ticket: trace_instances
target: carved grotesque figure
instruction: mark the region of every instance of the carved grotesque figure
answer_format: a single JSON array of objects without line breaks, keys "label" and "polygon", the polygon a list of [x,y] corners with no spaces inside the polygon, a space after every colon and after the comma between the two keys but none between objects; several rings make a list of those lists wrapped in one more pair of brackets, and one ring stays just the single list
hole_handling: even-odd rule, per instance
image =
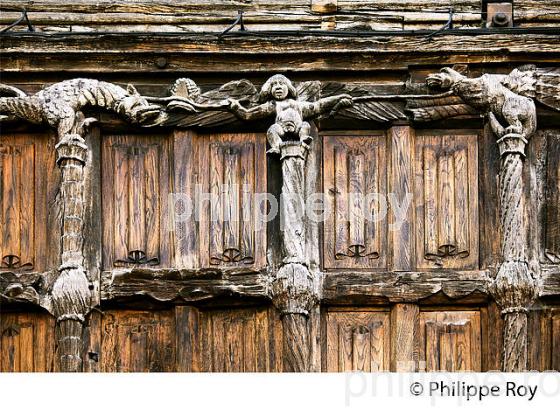
[{"label": "carved grotesque figure", "polygon": [[[7,90],[16,96],[10,97],[0,97],[0,119],[20,118],[35,123],[47,123],[52,127],[57,129],[60,138],[74,130],[77,125],[77,113],[87,106],[105,108],[124,117],[133,123],[142,123],[160,114],[161,108],[156,105],[150,105],[146,99],[140,95],[131,84],[125,89],[119,86],[106,82],[89,79],[73,79],[54,84],[31,96],[27,96],[22,91],[13,89],[13,87],[2,87],[3,92]],[[89,119],[85,122],[90,122],[94,119]]]},{"label": "carved grotesque figure", "polygon": [[480,77],[471,79],[450,68],[443,68],[439,73],[430,75],[427,80],[428,86],[444,89],[450,89],[466,103],[482,112],[487,113],[492,128],[496,136],[501,137],[506,134],[517,134],[528,137],[536,130],[536,108],[532,99],[514,92],[506,86],[506,76],[500,75],[485,74]]}]

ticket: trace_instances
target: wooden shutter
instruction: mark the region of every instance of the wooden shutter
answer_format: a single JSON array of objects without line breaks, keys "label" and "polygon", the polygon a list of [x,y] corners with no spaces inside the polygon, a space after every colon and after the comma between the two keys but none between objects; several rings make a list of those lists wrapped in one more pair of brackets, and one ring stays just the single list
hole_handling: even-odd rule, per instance
[{"label": "wooden shutter", "polygon": [[45,153],[46,138],[38,135],[29,136],[3,136],[0,142],[0,223],[2,227],[2,233],[0,237],[0,270],[21,271],[41,271],[45,269],[46,239],[46,193],[49,177],[47,160],[55,160]]},{"label": "wooden shutter", "polygon": [[421,312],[419,333],[420,339],[420,361],[425,363],[426,371],[447,371],[451,372],[462,371],[481,371],[481,330],[480,311],[457,311],[455,312]]},{"label": "wooden shutter", "polygon": [[177,338],[177,371],[231,372],[259,372],[282,371],[282,332],[279,314],[273,307],[199,310],[193,307],[181,306],[176,308]]},{"label": "wooden shutter", "polygon": [[257,217],[267,203],[260,203],[261,209],[257,209],[255,194],[266,193],[266,144],[264,134],[226,134],[196,135],[191,132],[176,132],[175,137],[175,192],[184,194],[193,201],[193,212],[189,220],[175,224],[175,243],[176,265],[184,267],[244,267],[259,269],[265,267],[266,241],[266,222]]},{"label": "wooden shutter", "polygon": [[417,269],[437,268],[460,269],[476,269],[478,265],[478,182],[477,135],[419,135],[416,140],[415,159],[415,187],[414,191],[416,214],[416,233]]},{"label": "wooden shutter", "polygon": [[324,224],[324,269],[348,268],[361,269],[382,268],[386,266],[387,254],[387,216],[380,214],[385,208],[380,201],[386,201],[386,137],[382,134],[363,136],[324,136],[324,191],[328,212],[328,217]]},{"label": "wooden shutter", "polygon": [[545,255],[548,263],[560,263],[560,164],[560,132],[556,131],[547,133],[547,164],[546,187],[547,191],[546,198],[546,212],[544,229],[546,237],[545,240]]},{"label": "wooden shutter", "polygon": [[150,311],[146,312],[128,311],[106,311],[102,323],[102,352],[101,357],[102,365],[101,370],[107,372],[169,372],[175,370],[175,323],[173,311]]},{"label": "wooden shutter", "polygon": [[104,139],[103,146],[102,160],[104,243],[104,263],[106,270],[114,267],[142,265],[153,266],[169,265],[169,233],[167,217],[167,204],[169,180],[169,145],[166,137],[128,136],[109,136]]},{"label": "wooden shutter", "polygon": [[326,353],[326,370],[330,372],[357,371],[376,371],[389,370],[390,352],[390,333],[389,326],[390,320],[388,312],[372,311],[343,311],[331,310],[327,312],[326,327]]},{"label": "wooden shutter", "polygon": [[53,370],[53,360],[55,336],[54,334],[55,320],[52,316],[44,313],[2,313],[0,315],[0,371],[5,372],[47,372]]}]

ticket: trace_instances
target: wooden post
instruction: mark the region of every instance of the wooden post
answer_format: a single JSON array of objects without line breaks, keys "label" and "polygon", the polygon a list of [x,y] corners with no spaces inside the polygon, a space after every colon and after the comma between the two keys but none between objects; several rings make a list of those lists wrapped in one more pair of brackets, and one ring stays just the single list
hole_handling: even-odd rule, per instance
[{"label": "wooden post", "polygon": [[310,370],[311,344],[310,332],[309,313],[317,301],[313,277],[308,268],[305,253],[305,238],[306,226],[304,217],[305,203],[305,167],[309,148],[305,143],[297,141],[287,141],[280,144],[283,183],[280,208],[281,228],[282,234],[283,264],[278,271],[272,287],[274,305],[281,311],[283,328],[283,370],[291,372],[305,372]]},{"label": "wooden post", "polygon": [[527,309],[532,303],[536,296],[536,287],[533,275],[529,268],[526,240],[527,236],[527,229],[525,221],[525,212],[522,174],[525,155],[525,147],[528,141],[521,134],[507,134],[498,140],[501,158],[500,185],[500,220],[503,234],[501,248],[503,260],[492,286],[492,290],[497,303],[501,308],[504,319],[503,342],[503,371],[514,372],[527,370]]},{"label": "wooden post", "polygon": [[59,268],[59,275],[54,284],[51,297],[53,312],[57,320],[57,365],[59,370],[63,372],[78,372],[83,370],[81,355],[85,315],[89,312],[91,303],[91,290],[84,266],[83,244],[84,208],[84,168],[87,156],[87,147],[83,138],[78,134],[66,134],[56,146],[58,156],[57,161],[62,173],[61,187],[62,207],[62,247],[61,264]]}]

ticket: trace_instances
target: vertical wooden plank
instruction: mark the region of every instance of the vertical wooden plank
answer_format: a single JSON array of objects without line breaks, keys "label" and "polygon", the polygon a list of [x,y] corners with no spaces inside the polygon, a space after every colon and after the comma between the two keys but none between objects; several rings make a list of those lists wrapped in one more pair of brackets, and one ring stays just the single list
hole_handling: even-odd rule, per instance
[{"label": "vertical wooden plank", "polygon": [[348,217],[348,192],[349,190],[347,177],[348,173],[347,166],[347,150],[337,144],[334,148],[335,180],[334,190],[335,196],[335,207],[333,211],[335,212],[335,226],[334,249],[335,255],[339,253],[345,254],[348,246],[348,228],[349,224]]},{"label": "vertical wooden plank", "polygon": [[255,231],[258,227],[255,221],[256,216],[253,193],[256,182],[255,179],[255,153],[254,144],[246,143],[242,145],[240,178],[241,176],[241,184],[240,188],[241,192],[241,243],[240,248],[241,254],[245,256],[250,261],[254,262],[255,258]]},{"label": "vertical wooden plank", "polygon": [[469,250],[469,229],[468,222],[470,217],[469,212],[478,212],[478,209],[469,209],[469,196],[468,183],[469,173],[467,158],[467,153],[465,149],[458,149],[453,156],[455,180],[454,179],[455,193],[455,218],[454,222],[455,226],[455,236],[457,251],[459,253]]},{"label": "vertical wooden plank", "polygon": [[551,350],[552,354],[551,361],[551,370],[555,370],[560,371],[560,312],[556,312],[553,316],[551,325],[552,329],[552,343]]},{"label": "vertical wooden plank", "polygon": [[[413,193],[413,167],[414,155],[413,144],[414,134],[412,128],[408,126],[393,126],[389,130],[391,153],[390,185],[388,191],[394,193],[396,201],[401,204],[406,196]],[[413,206],[411,204],[406,211],[403,223],[399,230],[393,230],[391,234],[392,264],[393,271],[409,271],[413,269],[414,242],[412,221],[413,219]],[[392,219],[391,223],[395,223],[394,216],[394,212],[392,212]]]},{"label": "vertical wooden plank", "polygon": [[417,305],[409,304],[395,304],[392,309],[391,314],[391,371],[415,371],[418,359],[415,354],[418,335],[418,331],[419,309]]},{"label": "vertical wooden plank", "polygon": [[456,247],[455,236],[455,203],[454,199],[455,195],[455,181],[453,157],[446,152],[449,148],[448,146],[455,142],[451,136],[443,142],[443,147],[445,154],[440,155],[437,162],[438,200],[437,204],[438,208],[437,222],[438,230],[438,241],[436,251],[443,250],[446,254],[453,253]]},{"label": "vertical wooden plank", "polygon": [[348,153],[348,179],[349,191],[348,206],[349,238],[348,245],[351,246],[361,245],[365,246],[365,218],[364,214],[365,176],[365,159],[363,153],[359,152],[355,153]]},{"label": "vertical wooden plank", "polygon": [[240,160],[240,154],[238,149],[230,146],[224,149],[224,162],[223,171],[224,175],[223,196],[223,216],[224,220],[223,225],[224,245],[224,250],[240,251],[239,224],[240,220],[239,215],[240,206],[239,202],[240,198],[239,192]]},{"label": "vertical wooden plank", "polygon": [[[196,212],[200,210],[195,207],[197,199],[197,185],[203,181],[199,179],[198,159],[199,145],[194,143],[193,139],[198,137],[191,131],[174,130],[173,135],[174,163],[173,174],[173,192],[182,196],[174,205],[175,212],[186,220],[179,221],[174,218],[173,223],[175,258],[174,266],[192,268],[199,266],[199,245],[203,249],[207,249],[199,243],[205,238],[204,234],[199,241],[196,219]],[[184,215],[186,204],[181,201],[191,201],[192,210],[189,218]]]},{"label": "vertical wooden plank", "polygon": [[196,352],[197,335],[199,330],[198,325],[198,313],[196,308],[188,306],[175,306],[175,322],[176,370],[179,372],[190,372],[198,370],[195,363],[197,361]]},{"label": "vertical wooden plank", "polygon": [[547,143],[547,171],[546,180],[547,194],[545,226],[546,236],[545,252],[546,262],[560,263],[560,169],[559,165],[560,159],[560,132],[547,132],[548,145]]},{"label": "vertical wooden plank", "polygon": [[141,251],[146,252],[146,234],[145,230],[146,226],[146,211],[145,207],[146,203],[146,164],[147,166],[146,156],[147,150],[143,147],[132,146],[127,148],[127,155],[129,174],[127,179],[128,185],[127,199],[128,199],[128,216],[127,220],[128,226],[128,236],[127,245],[128,251]]},{"label": "vertical wooden plank", "polygon": [[35,247],[34,241],[35,237],[35,223],[42,223],[42,221],[34,221],[35,195],[35,148],[33,143],[24,142],[19,146],[20,154],[19,162],[20,172],[20,185],[18,202],[20,205],[20,248],[18,253],[22,265],[29,263],[36,269],[33,255]]},{"label": "vertical wooden plank", "polygon": [[[127,245],[129,226],[129,205],[128,196],[132,182],[130,175],[130,161],[128,157],[126,147],[117,146],[113,148],[112,145],[118,140],[116,137],[109,140],[109,154],[112,158],[112,162],[114,169],[110,169],[103,175],[103,179],[112,174],[113,184],[111,188],[114,194],[106,198],[112,198],[113,201],[108,203],[105,212],[113,212],[114,218],[113,224],[107,226],[107,230],[111,232],[106,238],[113,244],[113,252],[109,257],[108,261],[113,261],[116,259],[126,259],[128,252],[128,243]],[[107,266],[109,269],[113,266]]]},{"label": "vertical wooden plank", "polygon": [[425,257],[429,254],[433,257],[437,254],[439,238],[438,237],[438,210],[440,210],[440,204],[437,202],[442,198],[438,193],[438,161],[434,149],[431,147],[424,147],[423,152],[424,192],[423,198],[424,208],[424,247],[421,254]]},{"label": "vertical wooden plank", "polygon": [[211,256],[209,262],[212,265],[219,265],[224,251],[223,246],[223,223],[224,219],[223,214],[223,195],[222,191],[223,183],[223,148],[217,143],[212,142],[209,146],[210,172],[209,175],[209,192],[211,195],[211,200],[209,216],[209,247],[208,251]]},{"label": "vertical wooden plank", "polygon": [[160,253],[160,243],[164,242],[160,236],[160,217],[165,222],[163,212],[166,208],[159,205],[165,198],[160,191],[160,184],[166,184],[165,177],[160,171],[161,167],[160,160],[166,157],[161,145],[149,145],[146,149],[145,155],[143,159],[144,179],[139,179],[139,184],[145,184],[143,201],[144,205],[143,238],[145,245],[146,254],[149,258],[158,257],[161,263],[166,263],[161,259],[166,253]]}]

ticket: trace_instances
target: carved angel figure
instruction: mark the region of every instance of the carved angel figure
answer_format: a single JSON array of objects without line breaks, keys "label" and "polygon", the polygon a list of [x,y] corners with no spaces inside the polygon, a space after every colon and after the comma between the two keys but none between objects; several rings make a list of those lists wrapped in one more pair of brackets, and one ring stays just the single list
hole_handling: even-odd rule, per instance
[{"label": "carved angel figure", "polygon": [[292,137],[298,137],[300,141],[307,144],[311,142],[310,125],[305,119],[316,117],[331,110],[336,106],[343,107],[352,105],[352,96],[344,94],[322,98],[315,102],[299,100],[296,89],[287,77],[277,74],[268,79],[262,87],[260,94],[261,104],[246,109],[236,99],[229,99],[230,109],[235,115],[244,120],[252,120],[264,118],[274,115],[276,116],[275,123],[267,130],[267,138],[270,146],[269,153],[279,153],[279,147],[283,140]]},{"label": "carved angel figure", "polygon": [[93,119],[88,119],[78,125],[78,113],[86,106],[105,108],[127,118],[130,122],[141,124],[159,115],[161,107],[157,105],[151,105],[145,98],[140,95],[132,85],[128,85],[126,90],[118,85],[91,79],[72,79],[53,84],[31,96],[27,96],[24,92],[14,87],[0,84],[0,95],[11,95],[7,97],[0,97],[0,120],[19,118],[34,123],[46,123],[57,130],[60,139],[66,135],[93,121]]},{"label": "carved angel figure", "polygon": [[246,80],[232,81],[217,89],[202,93],[192,79],[178,79],[171,89],[172,96],[162,98],[148,97],[149,102],[166,103],[164,111],[149,125],[167,125],[211,127],[220,126],[234,122],[238,119],[249,120],[275,118],[275,122],[268,128],[267,137],[270,146],[269,153],[278,153],[280,144],[283,140],[296,139],[308,144],[311,140],[309,119],[320,117],[327,117],[336,113],[342,117],[362,120],[387,121],[404,118],[404,113],[392,104],[369,99],[357,102],[353,97],[362,98],[368,94],[367,90],[338,83],[322,83],[318,81],[301,82],[295,86],[285,75],[274,75],[266,81],[259,91],[252,83]]},{"label": "carved angel figure", "polygon": [[498,138],[510,133],[522,135],[527,139],[536,129],[536,109],[533,99],[553,109],[560,111],[560,68],[537,68],[533,66],[527,66],[513,70],[509,75],[485,74],[480,77],[471,79],[450,68],[443,68],[439,73],[428,76],[427,81],[427,86],[447,90],[452,90],[455,96],[421,100],[409,100],[407,106],[408,110],[416,121],[429,121],[473,113],[477,111],[487,114],[492,130]]}]

